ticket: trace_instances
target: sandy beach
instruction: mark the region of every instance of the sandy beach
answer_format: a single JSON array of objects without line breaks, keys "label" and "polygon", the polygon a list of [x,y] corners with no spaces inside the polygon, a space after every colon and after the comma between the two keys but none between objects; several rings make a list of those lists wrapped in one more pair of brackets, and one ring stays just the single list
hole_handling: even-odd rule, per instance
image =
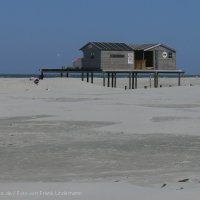
[{"label": "sandy beach", "polygon": [[[200,191],[200,122],[200,78],[183,78],[181,81],[182,87],[177,87],[177,79],[161,78],[162,88],[149,88],[149,78],[137,80],[139,89],[133,90],[125,90],[124,86],[128,84],[124,78],[117,81],[117,88],[102,87],[102,79],[96,79],[94,84],[83,82],[79,79],[73,78],[48,78],[41,80],[37,86],[30,79],[0,78],[0,199],[60,199],[85,199],[89,200],[112,199],[167,199],[199,199]],[[144,86],[148,86],[145,90]]]}]

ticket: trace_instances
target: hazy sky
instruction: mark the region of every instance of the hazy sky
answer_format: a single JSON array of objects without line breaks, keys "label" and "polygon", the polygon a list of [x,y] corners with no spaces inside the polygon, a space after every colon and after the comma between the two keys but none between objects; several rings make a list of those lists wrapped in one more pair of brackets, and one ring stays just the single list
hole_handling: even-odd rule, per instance
[{"label": "hazy sky", "polygon": [[90,41],[111,42],[142,43],[163,43],[177,49],[177,67],[183,69],[189,74],[200,73],[200,4],[200,0],[0,0],[0,73],[38,73],[38,69],[42,67],[58,67],[70,65],[74,58],[82,56],[80,49],[84,44]]}]

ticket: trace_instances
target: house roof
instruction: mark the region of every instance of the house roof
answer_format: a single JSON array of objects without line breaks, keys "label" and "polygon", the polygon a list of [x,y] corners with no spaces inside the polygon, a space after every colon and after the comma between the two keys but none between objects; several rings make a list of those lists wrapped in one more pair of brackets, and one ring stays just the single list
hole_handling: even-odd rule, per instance
[{"label": "house roof", "polygon": [[145,50],[153,47],[159,45],[157,44],[130,44],[129,46],[134,50]]},{"label": "house roof", "polygon": [[100,50],[109,51],[142,51],[147,51],[155,48],[159,46],[161,46],[165,48],[169,49],[175,52],[176,52],[176,50],[163,44],[158,43],[146,44],[133,44],[119,43],[101,42],[89,42],[80,49],[81,50],[85,49],[85,48],[90,46],[91,44]]},{"label": "house roof", "polygon": [[97,48],[101,50],[107,50],[110,51],[108,50],[112,51],[110,50],[117,51],[132,51],[133,49],[128,45],[124,43],[118,43],[102,42],[90,42],[88,43],[81,48],[80,50],[82,50],[88,46],[90,45],[94,45]]},{"label": "house roof", "polygon": [[153,43],[155,44],[132,44],[128,45],[134,50],[136,50],[147,51],[153,49],[159,46],[161,46],[165,48],[169,49],[175,52],[176,50],[172,48],[162,44],[158,43],[157,44]]}]

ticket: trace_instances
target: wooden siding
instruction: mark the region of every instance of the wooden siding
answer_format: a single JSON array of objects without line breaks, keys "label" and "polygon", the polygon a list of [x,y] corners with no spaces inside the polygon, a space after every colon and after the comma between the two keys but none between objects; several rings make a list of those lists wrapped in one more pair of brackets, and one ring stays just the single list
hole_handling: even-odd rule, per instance
[{"label": "wooden siding", "polygon": [[[88,48],[83,50],[82,68],[83,69],[93,69],[93,70],[97,69],[97,70],[101,68],[101,51],[93,46],[92,48]],[[93,58],[92,56],[93,54]]]},{"label": "wooden siding", "polygon": [[[155,56],[154,60],[155,64],[154,62],[155,69],[162,70],[175,70],[176,68],[176,52],[172,51],[169,49],[164,48],[164,47],[161,46],[154,49],[154,56]],[[167,56],[165,59],[163,56],[163,52],[167,52]],[[172,58],[169,58],[168,56],[170,52],[172,54]]]},{"label": "wooden siding", "polygon": [[[134,52],[132,51],[102,51],[101,54],[101,69],[108,70],[126,70],[130,70],[134,69]],[[133,64],[129,64],[128,61],[128,55],[129,53],[133,54]],[[119,55],[122,57],[113,57],[109,55]],[[122,56],[123,54],[123,58]]]}]

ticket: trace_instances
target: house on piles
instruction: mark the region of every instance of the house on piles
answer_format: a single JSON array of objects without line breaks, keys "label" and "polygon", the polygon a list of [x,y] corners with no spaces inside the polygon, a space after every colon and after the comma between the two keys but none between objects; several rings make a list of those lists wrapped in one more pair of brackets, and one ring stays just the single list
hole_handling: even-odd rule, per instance
[{"label": "house on piles", "polygon": [[162,44],[131,44],[121,43],[99,42],[89,42],[80,49],[83,53],[83,57],[81,61],[81,69],[86,70],[100,71],[107,70],[114,70],[118,71],[123,70],[121,71],[128,70],[176,70],[176,50],[166,45]]}]

